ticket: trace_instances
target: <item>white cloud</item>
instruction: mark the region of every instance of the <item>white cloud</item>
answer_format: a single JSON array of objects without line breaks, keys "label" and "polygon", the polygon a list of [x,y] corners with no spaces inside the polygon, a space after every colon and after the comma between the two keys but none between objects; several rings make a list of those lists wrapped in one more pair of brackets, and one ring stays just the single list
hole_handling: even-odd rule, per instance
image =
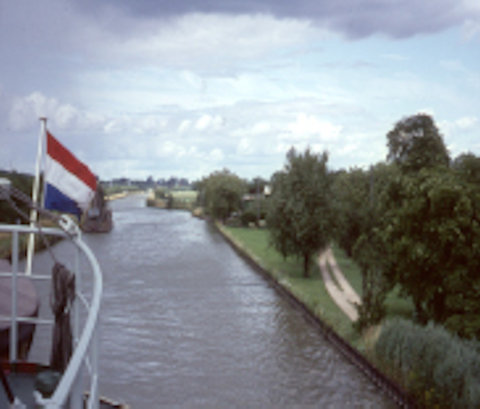
[{"label": "white cloud", "polygon": [[251,134],[255,135],[259,135],[271,132],[273,127],[271,123],[266,121],[261,121],[263,122],[258,122],[254,124],[251,130]]},{"label": "white cloud", "polygon": [[455,121],[455,125],[460,129],[461,129],[465,130],[470,129],[477,125],[479,123],[479,119],[476,117],[470,116],[468,117],[464,117],[460,118]]},{"label": "white cloud", "polygon": [[251,139],[246,137],[242,137],[244,138],[241,138],[237,145],[237,153],[241,155],[248,155],[254,153],[254,148]]},{"label": "white cloud", "polygon": [[73,128],[76,129],[97,129],[106,125],[104,116],[98,114],[82,111],[68,103],[62,103],[55,98],[47,97],[39,92],[34,92],[26,96],[14,98],[8,114],[8,121],[11,128],[16,131],[22,131],[34,128],[40,117],[46,117],[50,125],[54,128],[61,130]]},{"label": "white cloud", "polygon": [[213,130],[217,130],[221,128],[223,121],[222,117],[218,115],[213,116],[208,114],[204,114],[200,118],[199,117],[195,123],[195,129],[199,131]]},{"label": "white cloud", "polygon": [[472,116],[466,116],[451,120],[444,120],[440,121],[439,126],[447,135],[456,135],[460,132],[470,132],[480,127],[480,121],[478,117]]},{"label": "white cloud", "polygon": [[178,127],[178,132],[182,134],[182,133],[187,132],[190,128],[191,124],[191,120],[183,120]]},{"label": "white cloud", "polygon": [[109,134],[113,133],[118,132],[120,131],[120,127],[117,121],[115,120],[110,120],[104,125],[104,129],[103,129],[105,133]]},{"label": "white cloud", "polygon": [[416,113],[419,114],[424,114],[428,115],[432,117],[435,117],[435,110],[432,108],[428,108],[422,108],[418,109]]},{"label": "white cloud", "polygon": [[148,115],[146,116],[142,116],[139,118],[133,119],[133,123],[131,125],[132,130],[137,134],[155,134],[160,132],[165,129],[168,123],[167,119],[159,117],[155,115]]},{"label": "white cloud", "polygon": [[9,125],[16,131],[28,129],[36,122],[37,122],[39,117],[51,117],[58,108],[58,101],[52,98],[47,98],[38,92],[34,92],[26,97],[19,97],[14,99],[9,115]]},{"label": "white cloud", "polygon": [[[108,59],[110,63],[127,63],[132,66],[157,65],[160,61],[163,67],[173,67],[183,70],[182,75],[192,86],[203,87],[201,79],[192,72],[192,61],[195,61],[195,70],[221,70],[233,64],[244,63],[269,54],[280,47],[287,47],[296,44],[304,44],[319,33],[307,20],[293,19],[279,19],[269,15],[258,14],[254,15],[230,15],[210,13],[192,13],[156,22],[141,20],[134,20],[126,16],[117,16],[119,27],[123,19],[125,25],[136,27],[121,35],[112,35],[106,31],[104,27],[91,24],[78,36],[83,38],[86,46],[84,52],[93,56],[97,59]],[[100,37],[104,41],[100,42],[93,40]]]},{"label": "white cloud", "polygon": [[334,125],[333,123],[317,118],[316,116],[303,113],[297,114],[297,116],[295,121],[288,124],[287,129],[288,133],[283,136],[285,139],[300,140],[307,140],[313,137],[319,138],[323,141],[333,141],[339,138],[342,127],[338,125]]},{"label": "white cloud", "polygon": [[214,162],[221,162],[224,158],[225,156],[223,152],[220,148],[216,148],[212,150],[211,150],[208,156],[208,159]]}]

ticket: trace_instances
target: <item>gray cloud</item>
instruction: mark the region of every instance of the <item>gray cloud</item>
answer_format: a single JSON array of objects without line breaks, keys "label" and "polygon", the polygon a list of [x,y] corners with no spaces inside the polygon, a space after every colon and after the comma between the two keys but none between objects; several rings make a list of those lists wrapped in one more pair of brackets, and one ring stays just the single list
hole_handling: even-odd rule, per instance
[{"label": "gray cloud", "polygon": [[294,2],[289,0],[259,0],[253,1],[231,0],[178,0],[173,2],[169,0],[108,0],[101,3],[93,0],[78,2],[79,7],[86,12],[98,11],[99,7],[108,14],[113,8],[117,8],[130,15],[147,18],[154,17],[170,17],[193,12],[232,14],[271,14],[280,18],[292,18],[309,19],[319,25],[341,33],[352,38],[361,38],[376,33],[381,33],[397,38],[409,37],[416,34],[436,32],[460,24],[480,19],[480,7],[472,0],[427,0],[423,1],[413,0],[299,0]]}]

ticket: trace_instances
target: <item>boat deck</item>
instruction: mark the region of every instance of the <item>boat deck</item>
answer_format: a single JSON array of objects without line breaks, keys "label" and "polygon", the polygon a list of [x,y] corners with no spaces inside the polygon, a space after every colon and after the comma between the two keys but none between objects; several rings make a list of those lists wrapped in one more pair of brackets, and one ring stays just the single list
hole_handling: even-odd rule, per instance
[{"label": "boat deck", "polygon": [[[22,225],[10,225],[0,224],[0,232],[11,234],[12,249],[11,264],[4,260],[0,264],[0,342],[0,365],[2,369],[0,387],[0,409],[9,408],[12,395],[24,405],[18,406],[35,409],[45,407],[58,409],[88,406],[89,408],[126,409],[126,406],[100,397],[98,390],[98,319],[102,295],[103,281],[100,267],[92,250],[82,241],[79,228],[73,221],[65,216],[59,223],[60,228],[39,228]],[[68,253],[71,263],[74,267],[71,271],[54,259],[55,263],[51,274],[25,274],[19,272],[19,246],[20,236],[32,233],[66,238],[71,245]],[[34,330],[40,324],[45,325],[47,329],[53,329],[51,345],[42,349],[41,356],[36,356],[33,363],[26,362]],[[50,380],[46,373],[48,367],[38,362],[50,362],[61,373],[52,384],[51,396],[46,396],[40,406],[36,402],[35,390],[37,385],[37,376],[42,375],[40,384],[50,384]],[[49,306],[53,299],[64,309],[59,311],[66,324],[63,329],[61,319],[53,320],[50,315],[54,314],[53,308],[47,317],[39,311],[39,299]],[[66,334],[64,341],[71,344],[73,351],[67,351],[69,357],[62,355],[62,345],[53,342],[57,334],[57,341],[62,342],[62,329]],[[48,283],[54,290],[40,295],[31,280]],[[54,350],[60,357],[57,362],[53,358],[45,359],[45,355]],[[89,280],[89,285],[81,286],[82,278]],[[71,299],[64,300],[69,289]],[[80,284],[69,287],[71,282]]]},{"label": "boat deck", "polygon": [[[9,373],[6,377],[14,395],[18,397],[23,404],[29,409],[36,409],[33,393],[35,386],[36,373]],[[100,398],[100,409],[128,409],[128,406],[115,402],[109,400],[105,398]],[[0,386],[0,408],[8,408],[9,406],[8,396],[3,386]]]}]

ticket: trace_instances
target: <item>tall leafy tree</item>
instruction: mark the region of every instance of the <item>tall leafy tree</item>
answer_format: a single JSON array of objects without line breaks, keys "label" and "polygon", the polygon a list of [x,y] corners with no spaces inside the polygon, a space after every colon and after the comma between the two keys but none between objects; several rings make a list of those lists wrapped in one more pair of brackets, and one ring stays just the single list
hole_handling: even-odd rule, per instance
[{"label": "tall leafy tree", "polygon": [[452,167],[462,180],[466,182],[477,186],[478,189],[480,189],[480,157],[476,156],[472,153],[466,153],[458,156],[453,162]]},{"label": "tall leafy tree", "polygon": [[353,247],[358,239],[365,230],[367,225],[369,216],[368,212],[369,200],[369,174],[365,171],[361,169],[351,169],[348,171],[341,171],[334,174],[334,178],[332,186],[332,195],[334,199],[333,205],[335,212],[335,238],[339,246],[346,252],[350,258],[353,254]]},{"label": "tall leafy tree", "polygon": [[418,114],[403,119],[397,122],[395,126],[387,135],[388,154],[387,159],[398,164],[403,171],[418,171],[422,168],[436,166],[448,166],[449,162],[449,156],[441,135],[432,117],[426,114]]},{"label": "tall leafy tree", "polygon": [[[395,205],[390,211],[387,224],[384,230],[384,237],[388,250],[390,275],[413,298],[419,318],[443,323],[460,311],[466,312],[464,302],[466,298],[473,300],[469,295],[472,288],[480,288],[480,216],[478,204],[480,198],[479,191],[464,183],[449,168],[421,169],[417,174],[405,176],[397,181],[392,187],[390,198]],[[470,313],[479,312],[480,304],[478,301],[468,307]]]},{"label": "tall leafy tree", "polygon": [[202,190],[201,195],[208,213],[214,218],[224,221],[234,212],[241,208],[241,202],[243,194],[247,191],[247,186],[246,182],[228,170],[228,168],[221,171],[216,171],[211,174],[199,184]]},{"label": "tall leafy tree", "polygon": [[270,205],[267,217],[267,221],[273,244],[284,256],[293,255],[303,257],[304,271],[305,278],[309,276],[311,258],[314,253],[327,246],[332,236],[333,225],[332,220],[332,210],[330,194],[331,184],[331,177],[327,168],[328,156],[326,152],[320,155],[314,154],[308,149],[303,153],[297,153],[293,147],[287,154],[287,161],[284,170],[276,173],[272,178],[272,194],[270,198]]},{"label": "tall leafy tree", "polygon": [[391,283],[386,279],[384,258],[385,254],[385,247],[380,235],[386,209],[383,198],[390,181],[397,173],[397,166],[380,163],[367,170],[354,169],[336,174],[334,184],[335,222],[335,236],[338,243],[360,266],[362,275],[362,304],[358,307],[359,317],[356,325],[359,330],[381,321],[385,314],[384,304],[387,293],[391,287]]}]

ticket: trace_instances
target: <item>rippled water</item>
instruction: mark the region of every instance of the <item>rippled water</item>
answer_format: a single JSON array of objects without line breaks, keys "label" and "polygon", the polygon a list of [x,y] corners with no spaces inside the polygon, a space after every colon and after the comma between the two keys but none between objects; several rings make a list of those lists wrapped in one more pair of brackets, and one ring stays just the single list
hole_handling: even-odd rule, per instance
[{"label": "rippled water", "polygon": [[344,360],[303,317],[301,313],[282,298],[233,251],[218,233],[203,221],[193,218],[188,213],[145,208],[143,196],[135,196],[113,202],[114,228],[110,234],[86,236],[86,240],[97,255],[104,274],[104,294],[101,319],[101,394],[129,404],[133,408],[390,408],[396,407],[353,366]]}]

